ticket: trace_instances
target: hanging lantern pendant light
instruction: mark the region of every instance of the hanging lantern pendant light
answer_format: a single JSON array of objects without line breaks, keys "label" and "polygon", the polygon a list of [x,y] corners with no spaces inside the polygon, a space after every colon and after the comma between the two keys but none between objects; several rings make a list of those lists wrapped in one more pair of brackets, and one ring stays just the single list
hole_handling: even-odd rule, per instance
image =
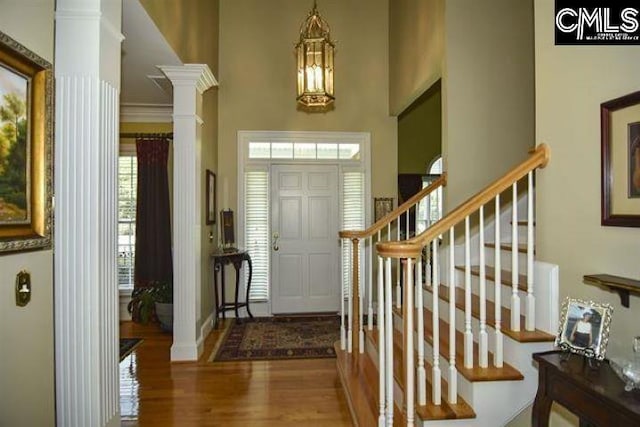
[{"label": "hanging lantern pendant light", "polygon": [[334,54],[335,46],[330,37],[330,28],[326,21],[322,18],[317,10],[316,2],[314,1],[313,8],[301,26],[299,42],[296,46],[297,60],[297,102],[307,107],[326,107],[334,101]]}]

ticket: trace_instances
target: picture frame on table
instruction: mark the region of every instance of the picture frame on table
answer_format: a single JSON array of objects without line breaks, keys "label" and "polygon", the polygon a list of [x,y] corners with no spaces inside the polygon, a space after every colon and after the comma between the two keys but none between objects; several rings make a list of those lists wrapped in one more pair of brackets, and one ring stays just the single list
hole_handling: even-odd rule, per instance
[{"label": "picture frame on table", "polygon": [[206,218],[206,225],[211,225],[216,223],[216,211],[217,213],[216,204],[217,191],[216,186],[216,175],[211,170],[207,169],[206,172],[206,200],[205,204],[206,210],[205,214]]},{"label": "picture frame on table", "polygon": [[0,253],[52,248],[52,186],[53,104],[53,76],[51,64],[6,34],[0,32]]},{"label": "picture frame on table", "polygon": [[612,305],[567,297],[564,301],[562,306],[559,330],[554,344],[564,351],[603,361],[606,353],[612,312]]},{"label": "picture frame on table", "polygon": [[601,225],[606,226],[640,227],[640,91],[602,103],[601,107]]},{"label": "picture frame on table", "polygon": [[234,220],[234,214],[232,210],[229,209],[220,211],[221,238],[223,246],[233,246],[235,243]]}]

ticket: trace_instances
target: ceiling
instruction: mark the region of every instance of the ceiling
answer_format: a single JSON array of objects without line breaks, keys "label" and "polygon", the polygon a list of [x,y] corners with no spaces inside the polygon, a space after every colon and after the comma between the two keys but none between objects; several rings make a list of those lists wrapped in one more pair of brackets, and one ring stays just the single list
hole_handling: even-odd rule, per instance
[{"label": "ceiling", "polygon": [[122,56],[121,105],[172,105],[172,88],[171,84],[157,67],[159,65],[182,65],[181,61],[172,49],[138,0],[123,0],[122,31],[125,39],[122,45]]}]

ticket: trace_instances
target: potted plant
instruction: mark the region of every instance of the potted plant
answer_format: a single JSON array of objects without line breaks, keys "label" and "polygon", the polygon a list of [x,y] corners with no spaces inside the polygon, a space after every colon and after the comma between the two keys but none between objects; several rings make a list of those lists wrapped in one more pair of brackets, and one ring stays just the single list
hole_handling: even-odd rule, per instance
[{"label": "potted plant", "polygon": [[154,288],[153,296],[155,304],[155,309],[156,315],[160,323],[161,327],[164,331],[172,331],[173,327],[173,290],[171,284],[168,282],[162,282],[157,284]]},{"label": "potted plant", "polygon": [[154,314],[159,321],[162,329],[166,331],[171,331],[173,323],[173,290],[170,282],[152,282],[149,286],[134,289],[132,296],[127,308],[134,322],[146,323],[153,318]]}]

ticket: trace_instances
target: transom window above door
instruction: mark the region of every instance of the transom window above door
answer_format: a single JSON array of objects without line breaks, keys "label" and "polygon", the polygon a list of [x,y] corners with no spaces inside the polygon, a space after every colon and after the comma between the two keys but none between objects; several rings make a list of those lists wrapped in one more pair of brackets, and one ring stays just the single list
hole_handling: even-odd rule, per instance
[{"label": "transom window above door", "polygon": [[356,143],[343,143],[289,142],[249,142],[248,146],[248,155],[249,159],[283,159],[306,160],[360,160],[360,144]]}]

